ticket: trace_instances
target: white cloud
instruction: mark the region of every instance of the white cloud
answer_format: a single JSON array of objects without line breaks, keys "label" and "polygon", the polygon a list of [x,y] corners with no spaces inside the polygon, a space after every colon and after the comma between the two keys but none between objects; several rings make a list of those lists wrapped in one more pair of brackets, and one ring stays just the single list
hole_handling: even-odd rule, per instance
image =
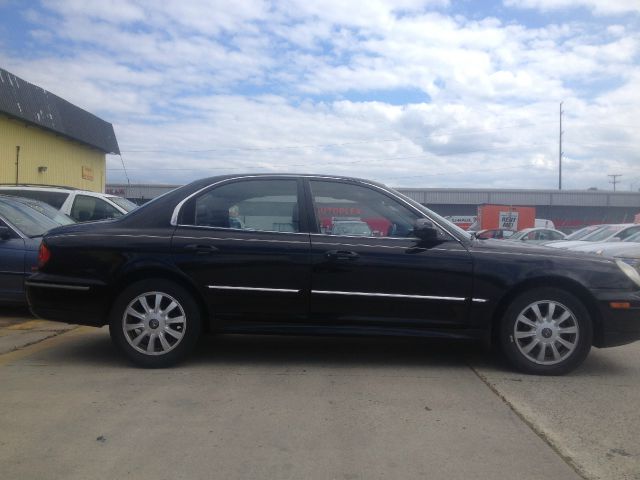
[{"label": "white cloud", "polygon": [[640,0],[504,0],[505,5],[513,7],[538,9],[544,11],[549,11],[558,10],[581,7],[591,10],[594,14],[601,15],[616,15],[628,13],[640,13]]},{"label": "white cloud", "polygon": [[[632,23],[618,17],[611,25],[583,20],[534,27],[486,15],[463,16],[447,1],[385,0],[362,2],[289,0],[280,2],[254,0],[237,3],[184,0],[180,2],[55,0],[44,2],[44,8],[33,7],[28,14],[32,42],[42,47],[19,55],[0,50],[0,63],[10,71],[112,121],[133,181],[185,182],[206,175],[232,171],[309,171],[350,174],[380,180],[394,185],[549,187],[556,185],[558,102],[565,100],[566,162],[565,181],[568,187],[606,186],[608,165],[640,176],[633,135],[640,108],[638,53],[640,38]],[[119,159],[109,159],[109,181],[123,180]],[[510,7],[549,8],[546,1],[509,2]],[[605,4],[586,1],[573,3],[602,14]]]}]

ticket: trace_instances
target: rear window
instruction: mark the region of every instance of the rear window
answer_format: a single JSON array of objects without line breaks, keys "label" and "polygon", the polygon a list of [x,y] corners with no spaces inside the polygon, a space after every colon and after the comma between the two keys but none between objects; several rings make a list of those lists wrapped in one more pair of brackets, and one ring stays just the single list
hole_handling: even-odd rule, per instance
[{"label": "rear window", "polygon": [[92,221],[121,217],[123,214],[117,209],[100,198],[84,195],[76,195],[71,212],[71,217],[79,222]]},{"label": "rear window", "polygon": [[24,197],[42,201],[52,206],[57,209],[60,209],[69,195],[69,193],[55,191],[55,192],[35,190],[25,189],[0,189],[1,194]]}]

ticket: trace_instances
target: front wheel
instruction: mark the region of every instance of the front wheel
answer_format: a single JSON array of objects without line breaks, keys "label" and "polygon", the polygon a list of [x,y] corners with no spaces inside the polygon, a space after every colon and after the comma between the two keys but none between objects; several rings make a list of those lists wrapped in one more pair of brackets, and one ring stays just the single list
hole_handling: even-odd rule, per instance
[{"label": "front wheel", "polygon": [[152,279],[137,282],[129,286],[117,297],[110,316],[109,329],[112,340],[127,357],[135,363],[143,367],[154,368],[168,367],[182,360],[194,347],[201,333],[201,321],[199,309],[191,294],[178,284],[162,279]]},{"label": "front wheel", "polygon": [[524,293],[515,298],[506,310],[501,323],[500,340],[502,350],[512,365],[525,373],[543,375],[561,375],[573,370],[583,362],[591,349],[593,330],[592,321],[588,311],[578,298],[566,291],[549,288],[539,288]]}]

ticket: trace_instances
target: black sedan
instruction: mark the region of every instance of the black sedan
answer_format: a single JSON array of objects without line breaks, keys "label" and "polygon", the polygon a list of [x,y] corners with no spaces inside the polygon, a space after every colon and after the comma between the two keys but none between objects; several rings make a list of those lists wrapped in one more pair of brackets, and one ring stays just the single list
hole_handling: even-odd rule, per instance
[{"label": "black sedan", "polygon": [[[640,339],[640,273],[628,264],[605,258],[501,241],[476,239],[425,207],[378,183],[350,178],[307,175],[235,175],[202,179],[160,197],[118,220],[57,228],[45,236],[41,244],[39,271],[28,280],[28,298],[34,314],[47,319],[96,326],[108,324],[113,340],[132,361],[151,368],[174,364],[189,354],[201,333],[335,334],[400,335],[485,340],[498,344],[514,366],[528,373],[562,374],[580,365],[592,347],[616,346]],[[332,226],[348,221],[366,222],[372,233],[368,236],[344,234]]]}]

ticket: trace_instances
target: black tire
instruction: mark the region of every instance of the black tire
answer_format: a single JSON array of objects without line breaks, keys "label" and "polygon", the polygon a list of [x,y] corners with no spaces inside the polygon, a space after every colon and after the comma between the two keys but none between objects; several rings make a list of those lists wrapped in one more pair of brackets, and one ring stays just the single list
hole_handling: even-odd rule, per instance
[{"label": "black tire", "polygon": [[[148,279],[131,284],[119,294],[110,312],[109,331],[114,344],[136,365],[148,368],[162,368],[171,366],[181,361],[194,349],[202,330],[202,322],[200,310],[192,295],[183,287],[173,282],[162,279]],[[149,311],[144,307],[143,302],[149,307]],[[129,307],[135,311],[133,316]],[[136,317],[135,313],[143,315]],[[137,329],[134,325],[141,325]],[[125,334],[125,323],[127,327]]]},{"label": "black tire", "polygon": [[[508,307],[502,319],[499,332],[500,346],[503,353],[512,366],[525,373],[539,375],[561,375],[572,371],[582,363],[591,349],[593,334],[593,325],[591,317],[585,305],[574,295],[564,290],[546,287],[529,290],[516,297]],[[564,315],[566,310],[571,315],[565,320],[559,321]],[[536,327],[528,325],[525,320],[534,320]],[[549,311],[553,308],[550,316],[556,320],[549,324]],[[536,307],[541,316],[536,315]],[[542,320],[536,321],[539,316]],[[569,347],[564,345],[574,345]]]}]

